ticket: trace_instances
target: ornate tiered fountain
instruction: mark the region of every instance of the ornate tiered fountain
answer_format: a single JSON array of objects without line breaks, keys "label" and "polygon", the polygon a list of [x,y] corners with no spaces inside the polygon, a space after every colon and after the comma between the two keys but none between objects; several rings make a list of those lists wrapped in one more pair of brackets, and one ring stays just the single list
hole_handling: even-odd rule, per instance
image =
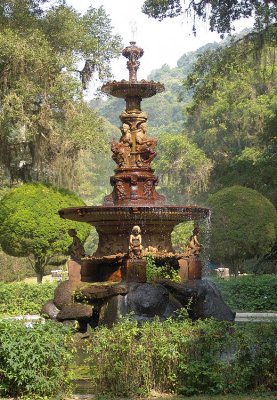
[{"label": "ornate tiered fountain", "polygon": [[82,281],[109,280],[120,279],[120,274],[116,274],[123,257],[128,251],[129,235],[134,225],[140,225],[144,248],[150,247],[156,250],[155,258],[175,258],[171,240],[171,234],[174,226],[184,221],[205,218],[209,213],[209,209],[196,206],[172,206],[166,205],[166,199],[155,190],[159,179],[154,174],[151,164],[156,155],[157,140],[147,135],[147,114],[141,110],[141,99],[151,97],[165,90],[164,85],[153,81],[137,81],[137,71],[140,64],[139,59],[143,54],[143,49],[137,46],[135,42],[130,42],[130,46],[126,47],[122,53],[128,60],[129,80],[115,81],[106,83],[102,88],[103,92],[119,98],[125,99],[127,109],[120,115],[122,136],[118,142],[114,141],[111,143],[112,157],[116,164],[115,175],[111,177],[112,193],[104,198],[103,206],[70,208],[60,210],[61,217],[77,221],[87,222],[95,227],[99,236],[99,242],[97,250],[94,255],[83,260],[82,265]]},{"label": "ornate tiered fountain", "polygon": [[[150,164],[156,155],[157,140],[147,135],[147,116],[140,106],[142,99],[153,96],[165,90],[161,83],[152,81],[137,81],[137,71],[144,51],[133,42],[121,52],[128,60],[129,80],[109,82],[102,87],[102,91],[113,96],[125,99],[127,109],[120,115],[122,136],[118,142],[111,142],[112,157],[116,164],[115,175],[111,177],[112,192],[105,198],[102,206],[93,206],[66,208],[58,211],[62,218],[89,223],[95,227],[99,236],[98,248],[92,256],[85,256],[80,242],[73,230],[69,232],[73,239],[71,255],[69,280],[61,283],[56,289],[54,299],[45,304],[42,311],[51,318],[68,323],[78,320],[81,331],[86,332],[87,323],[93,327],[103,324],[111,325],[123,315],[130,314],[139,322],[151,320],[157,316],[162,320],[175,314],[178,309],[189,306],[189,315],[192,319],[212,317],[227,320],[234,320],[234,314],[223,301],[217,289],[211,282],[201,279],[201,265],[198,255],[200,246],[197,240],[197,227],[193,232],[190,251],[179,254],[174,252],[171,241],[171,234],[175,226],[181,222],[206,218],[209,214],[209,209],[196,206],[171,206],[166,204],[166,199],[155,190],[158,180]],[[158,265],[167,262],[172,268],[179,269],[181,283],[165,280],[153,283],[146,283],[146,262],[142,255],[151,253]],[[138,245],[132,248],[130,233]]]}]

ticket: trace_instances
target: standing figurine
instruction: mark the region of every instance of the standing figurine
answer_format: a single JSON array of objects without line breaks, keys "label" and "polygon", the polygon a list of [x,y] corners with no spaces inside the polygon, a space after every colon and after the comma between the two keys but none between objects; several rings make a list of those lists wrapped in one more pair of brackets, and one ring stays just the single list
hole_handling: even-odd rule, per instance
[{"label": "standing figurine", "polygon": [[72,243],[68,248],[69,253],[72,259],[75,260],[79,261],[81,258],[85,257],[85,251],[80,239],[79,238],[75,229],[69,229],[68,231],[69,237],[70,235],[73,239],[73,241]]},{"label": "standing figurine", "polygon": [[129,243],[129,257],[133,259],[134,258],[142,258],[142,247],[141,228],[138,226],[134,226],[131,233]]},{"label": "standing figurine", "polygon": [[189,244],[186,246],[185,251],[185,256],[199,256],[199,254],[202,248],[202,246],[199,242],[198,238],[199,232],[200,232],[198,227],[195,227],[189,240]]}]

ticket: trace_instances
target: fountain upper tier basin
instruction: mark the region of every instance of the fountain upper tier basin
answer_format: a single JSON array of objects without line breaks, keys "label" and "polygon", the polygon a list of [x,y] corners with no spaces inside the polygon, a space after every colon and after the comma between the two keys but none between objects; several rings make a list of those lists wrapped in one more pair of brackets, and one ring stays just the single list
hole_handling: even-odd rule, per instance
[{"label": "fountain upper tier basin", "polygon": [[109,82],[103,85],[101,89],[102,92],[106,93],[118,98],[138,97],[142,99],[145,98],[151,97],[155,95],[164,91],[165,89],[164,85],[159,82],[140,80],[142,81],[129,81],[124,80],[118,81]]},{"label": "fountain upper tier basin", "polygon": [[207,218],[209,214],[210,210],[207,208],[195,206],[150,206],[152,207],[142,206],[138,207],[134,206],[86,206],[82,207],[77,207],[67,208],[59,210],[60,217],[76,221],[85,222],[89,223],[93,225],[103,222],[107,223],[111,221],[120,223],[127,218],[130,224],[143,222],[151,220],[151,223],[160,223],[163,221],[171,221],[177,224],[183,221]]}]

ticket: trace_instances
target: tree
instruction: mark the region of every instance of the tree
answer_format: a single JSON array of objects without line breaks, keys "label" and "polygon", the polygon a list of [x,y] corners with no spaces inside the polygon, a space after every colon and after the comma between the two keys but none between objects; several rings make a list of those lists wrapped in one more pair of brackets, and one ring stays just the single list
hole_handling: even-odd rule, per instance
[{"label": "tree", "polygon": [[83,91],[94,76],[102,80],[111,76],[110,69],[110,60],[119,55],[121,45],[118,35],[112,35],[110,21],[102,6],[98,9],[92,7],[82,16],[72,8],[67,6],[63,0],[59,0],[54,3],[43,0],[0,0],[0,151],[0,161],[12,183],[44,180],[58,185],[75,189],[77,172],[75,166],[80,150],[86,148],[96,152],[105,145],[105,132],[102,121],[83,99]]},{"label": "tree", "polygon": [[0,243],[3,251],[10,255],[18,257],[29,257],[32,266],[36,273],[38,282],[41,283],[45,267],[49,262],[52,256],[59,254],[67,254],[67,249],[71,242],[71,239],[67,233],[68,229],[76,229],[82,242],[88,235],[91,228],[87,224],[64,220],[59,217],[58,210],[66,207],[83,205],[82,200],[75,195],[67,191],[36,183],[38,184],[25,184],[12,190],[4,196],[0,203]]},{"label": "tree", "polygon": [[210,255],[212,260],[218,263],[223,263],[230,267],[232,272],[237,275],[241,264],[244,260],[265,255],[269,252],[276,239],[277,217],[277,213],[275,208],[269,200],[256,191],[242,186],[231,186],[223,189],[214,194],[209,196],[208,204],[212,213],[211,222]]},{"label": "tree", "polygon": [[209,21],[210,30],[222,33],[230,32],[233,28],[233,22],[241,18],[255,17],[255,24],[259,29],[277,21],[277,6],[275,0],[231,0],[227,1],[217,0],[190,0],[186,7],[186,1],[183,1],[184,5],[182,5],[182,0],[145,0],[141,11],[151,17],[161,20],[168,17],[173,18],[185,12],[188,14],[193,14],[194,19],[193,30],[196,31],[195,19],[198,18]]},{"label": "tree", "polygon": [[160,186],[163,193],[167,195],[169,201],[180,204],[193,201],[196,195],[207,190],[210,172],[212,167],[211,161],[207,158],[203,152],[184,135],[179,134],[162,134],[159,136],[158,149],[158,155],[155,164],[155,168],[160,180]]},{"label": "tree", "polygon": [[193,92],[193,100],[187,109],[189,115],[187,123],[188,135],[207,155],[214,163],[211,184],[212,190],[217,190],[223,186],[229,186],[234,184],[245,185],[268,195],[276,205],[276,136],[277,116],[276,111],[277,97],[276,84],[277,80],[276,51],[276,43],[273,38],[277,35],[277,28],[273,27],[268,34],[268,40],[261,50],[257,45],[256,40],[251,34],[237,41],[228,43],[227,46],[200,55],[186,81],[186,88]]}]

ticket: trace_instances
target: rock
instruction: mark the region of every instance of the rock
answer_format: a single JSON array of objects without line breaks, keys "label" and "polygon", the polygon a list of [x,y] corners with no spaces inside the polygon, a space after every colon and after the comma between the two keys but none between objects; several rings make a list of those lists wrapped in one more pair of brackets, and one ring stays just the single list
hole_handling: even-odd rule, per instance
[{"label": "rock", "polygon": [[65,320],[61,322],[63,323],[62,324],[67,327],[69,328],[76,329],[77,326],[78,328],[79,324],[77,320]]},{"label": "rock", "polygon": [[119,321],[122,316],[124,316],[128,314],[127,302],[127,296],[118,295],[111,298],[107,301],[105,305],[102,306],[99,315],[98,326],[104,325],[110,327],[115,323]]},{"label": "rock", "polygon": [[54,320],[56,319],[58,314],[60,310],[56,307],[53,301],[54,300],[51,300],[44,304],[41,310],[41,315],[44,316],[49,317],[49,318]]},{"label": "rock", "polygon": [[58,287],[55,289],[54,294],[54,298],[53,302],[57,308],[61,309],[66,305],[70,304],[74,301],[73,300],[74,291],[80,286],[80,282],[76,281],[71,281],[67,280],[65,281],[60,283]]},{"label": "rock", "polygon": [[97,299],[103,299],[114,296],[120,294],[126,294],[128,291],[127,285],[123,284],[113,284],[115,285],[110,284],[106,285],[101,284],[97,284],[91,283],[93,284],[85,284],[85,286],[80,286],[80,287],[77,292],[80,296],[85,298],[89,301]]},{"label": "rock", "polygon": [[169,292],[168,290],[161,285],[154,285],[147,283],[143,284],[139,283],[129,283],[129,290],[128,294],[124,296],[118,295],[113,297],[107,301],[106,305],[103,306],[100,313],[99,321],[99,325],[106,325],[110,327],[115,323],[123,316],[131,313],[134,319],[140,323],[147,321],[152,321],[157,316],[162,320],[174,315],[176,310],[182,307],[179,301],[175,299]]},{"label": "rock", "polygon": [[134,314],[143,316],[148,317],[153,317],[157,315],[161,316],[164,312],[167,304],[169,300],[169,294],[168,290],[164,287],[160,285],[154,285],[147,283],[138,285],[134,287],[130,287],[131,290],[129,292],[127,301],[128,303],[128,308],[130,312],[134,312]]},{"label": "rock", "polygon": [[185,307],[189,306],[188,313],[192,320],[210,318],[212,317],[218,320],[230,321],[234,321],[235,317],[235,313],[230,308],[224,301],[219,290],[213,282],[204,278],[203,280],[196,280],[181,284],[167,280],[160,280],[159,283],[169,290],[178,301]]},{"label": "rock", "polygon": [[66,320],[78,320],[76,321],[85,320],[89,320],[92,316],[93,311],[93,307],[90,305],[78,303],[74,303],[74,304],[65,305],[62,309],[58,314],[57,316],[57,320],[61,321]]}]

